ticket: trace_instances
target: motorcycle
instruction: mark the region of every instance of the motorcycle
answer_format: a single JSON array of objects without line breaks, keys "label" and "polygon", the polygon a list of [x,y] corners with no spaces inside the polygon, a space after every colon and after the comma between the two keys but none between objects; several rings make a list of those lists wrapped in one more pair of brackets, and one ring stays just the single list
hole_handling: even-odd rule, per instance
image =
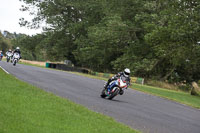
[{"label": "motorcycle", "polygon": [[7,53],[6,59],[7,57],[7,61],[8,63],[11,59],[12,61],[12,56],[13,54],[9,52],[10,53]]},{"label": "motorcycle", "polygon": [[120,93],[121,89],[122,90],[124,91],[128,86],[127,81],[126,83],[125,77],[122,77],[118,78],[118,79],[111,82],[108,86],[108,87],[103,89],[100,96],[103,98],[107,98],[106,97],[110,100],[111,100]]},{"label": "motorcycle", "polygon": [[13,65],[15,66],[18,61],[19,61],[20,57],[19,53],[14,53],[13,58]]}]

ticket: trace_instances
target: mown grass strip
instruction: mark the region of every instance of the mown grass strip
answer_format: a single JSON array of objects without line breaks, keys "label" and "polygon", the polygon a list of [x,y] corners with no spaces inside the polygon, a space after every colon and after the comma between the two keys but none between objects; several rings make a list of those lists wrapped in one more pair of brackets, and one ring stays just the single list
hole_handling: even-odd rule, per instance
[{"label": "mown grass strip", "polygon": [[46,92],[40,89],[19,80],[12,76],[7,74],[0,69],[0,132],[7,133],[123,133],[135,133],[136,131],[124,125],[117,122],[111,118],[103,115],[99,113],[93,112],[82,106],[65,99]]},{"label": "mown grass strip", "polygon": [[27,65],[31,66],[42,67],[40,68],[45,68],[47,67],[36,64],[32,64],[24,62],[19,61],[19,64]]},{"label": "mown grass strip", "polygon": [[[176,91],[160,88],[144,85],[134,84],[133,83],[131,87],[130,85],[130,88],[140,91],[150,94],[154,95],[171,100],[175,101],[179,103],[183,104],[196,108],[200,109],[200,97],[198,96],[193,96],[188,93],[180,91]],[[99,77],[91,75],[85,74],[74,72],[72,72],[79,75],[86,76],[92,78],[94,78],[107,81],[107,78]]]},{"label": "mown grass strip", "polygon": [[158,96],[172,100],[173,100],[180,103],[191,106],[197,108],[199,108],[200,110],[200,97],[198,96],[193,96],[186,92],[178,91],[171,90],[165,89],[154,87],[152,87],[144,85],[135,84],[131,86],[133,87],[133,88],[137,90],[142,91],[146,93],[148,93]]}]

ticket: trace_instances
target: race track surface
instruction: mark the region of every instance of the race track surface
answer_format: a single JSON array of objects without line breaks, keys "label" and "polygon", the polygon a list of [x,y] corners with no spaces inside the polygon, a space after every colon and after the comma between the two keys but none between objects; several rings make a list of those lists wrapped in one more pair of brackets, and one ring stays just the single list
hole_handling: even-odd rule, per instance
[{"label": "race track surface", "polygon": [[121,96],[120,95],[116,97],[112,100],[103,99],[100,97],[101,89],[105,81],[98,80],[73,74],[67,72],[59,71],[48,69],[18,64],[14,66],[10,63],[5,62],[1,61],[0,66],[11,74],[15,76],[19,79],[34,85],[43,89],[46,91],[54,93],[56,95],[69,99],[74,102],[85,106],[90,109],[94,111],[102,113],[111,117],[120,122],[145,133],[200,133],[200,110],[189,107],[181,104],[158,97],[146,94],[135,90],[129,89]]}]

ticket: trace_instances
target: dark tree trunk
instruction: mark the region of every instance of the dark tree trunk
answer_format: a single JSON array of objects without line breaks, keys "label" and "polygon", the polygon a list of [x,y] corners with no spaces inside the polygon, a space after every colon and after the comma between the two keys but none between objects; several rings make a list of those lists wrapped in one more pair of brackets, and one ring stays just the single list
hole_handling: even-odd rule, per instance
[{"label": "dark tree trunk", "polygon": [[174,66],[161,80],[163,81],[167,80],[170,75],[171,77],[171,75],[174,71],[176,67]]}]

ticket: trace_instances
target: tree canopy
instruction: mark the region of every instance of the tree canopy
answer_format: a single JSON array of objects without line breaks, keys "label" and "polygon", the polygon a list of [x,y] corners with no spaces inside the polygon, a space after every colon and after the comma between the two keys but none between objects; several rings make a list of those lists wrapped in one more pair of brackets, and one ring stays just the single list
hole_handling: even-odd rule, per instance
[{"label": "tree canopy", "polygon": [[[20,25],[36,28],[44,21],[47,25],[44,29],[44,33],[33,36],[29,36],[22,38],[16,38],[15,45],[21,45],[26,52],[26,57],[37,60],[47,60],[58,61],[67,59],[72,61],[75,65],[101,72],[117,72],[127,67],[131,69],[133,75],[161,80],[167,80],[177,82],[188,81],[186,82],[196,81],[200,79],[200,22],[200,0],[112,0],[22,0],[25,4],[21,10],[28,11],[35,16],[31,23],[21,18]],[[32,8],[37,9],[37,14]]]}]

